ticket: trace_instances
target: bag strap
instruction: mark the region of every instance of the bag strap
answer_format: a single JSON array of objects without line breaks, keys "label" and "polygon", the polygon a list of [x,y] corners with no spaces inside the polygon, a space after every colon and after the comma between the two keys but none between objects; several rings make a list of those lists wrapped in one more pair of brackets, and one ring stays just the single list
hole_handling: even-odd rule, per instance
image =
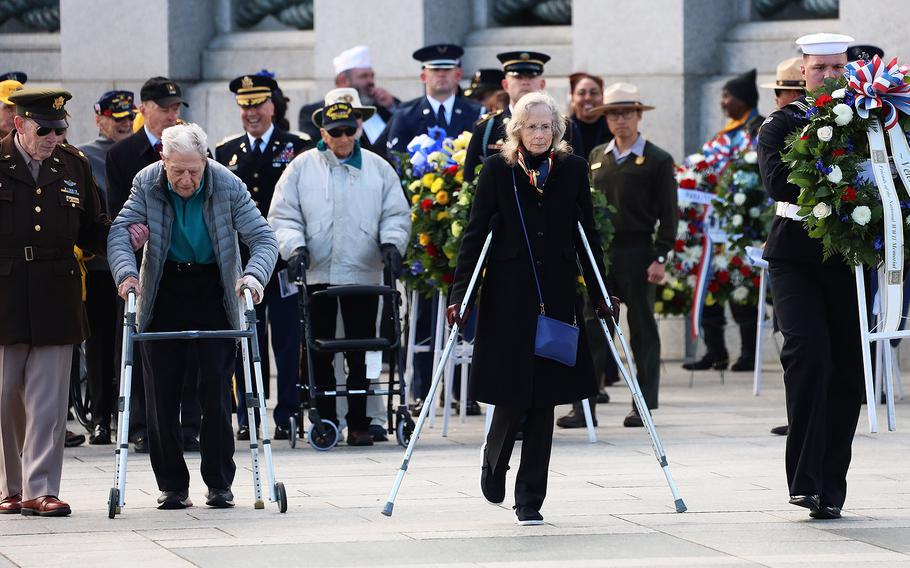
[{"label": "bag strap", "polygon": [[531,263],[531,267],[534,275],[536,287],[539,299],[540,313],[545,315],[545,307],[535,263],[533,253],[530,244],[517,191],[517,185],[515,176],[514,166],[512,169],[512,177],[514,194],[519,217],[523,233],[528,250]]}]

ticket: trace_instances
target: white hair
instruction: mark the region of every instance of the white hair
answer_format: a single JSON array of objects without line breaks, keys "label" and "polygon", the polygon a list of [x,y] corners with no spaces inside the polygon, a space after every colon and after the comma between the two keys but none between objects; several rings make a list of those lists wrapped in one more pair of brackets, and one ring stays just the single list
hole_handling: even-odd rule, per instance
[{"label": "white hair", "polygon": [[185,123],[165,128],[161,136],[162,154],[167,159],[172,153],[183,154],[197,153],[204,159],[206,159],[208,150],[207,141],[207,136],[201,127],[193,123]]},{"label": "white hair", "polygon": [[506,126],[506,140],[500,152],[510,166],[514,166],[517,162],[519,148],[521,144],[520,130],[527,122],[531,109],[538,106],[543,106],[548,110],[551,116],[551,127],[553,134],[552,146],[557,155],[572,153],[572,149],[563,138],[567,128],[567,120],[559,111],[556,101],[546,93],[541,91],[527,94],[522,96],[514,108],[511,119]]}]

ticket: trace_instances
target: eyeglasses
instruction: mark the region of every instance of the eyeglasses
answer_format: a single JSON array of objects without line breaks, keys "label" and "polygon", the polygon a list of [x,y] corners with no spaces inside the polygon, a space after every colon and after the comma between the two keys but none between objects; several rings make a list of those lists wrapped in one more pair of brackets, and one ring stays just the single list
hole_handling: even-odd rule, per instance
[{"label": "eyeglasses", "polygon": [[638,111],[634,109],[626,109],[622,110],[607,111],[606,115],[608,119],[609,118],[616,120],[621,118],[624,119],[631,119],[636,115]]},{"label": "eyeglasses", "polygon": [[327,131],[332,138],[338,138],[344,136],[353,137],[356,133],[357,129],[353,127],[340,127],[331,129]]},{"label": "eyeglasses", "polygon": [[63,136],[66,132],[67,128],[53,128],[42,126],[37,126],[36,130],[36,134],[40,137],[44,137],[48,135],[53,131],[57,136]]}]

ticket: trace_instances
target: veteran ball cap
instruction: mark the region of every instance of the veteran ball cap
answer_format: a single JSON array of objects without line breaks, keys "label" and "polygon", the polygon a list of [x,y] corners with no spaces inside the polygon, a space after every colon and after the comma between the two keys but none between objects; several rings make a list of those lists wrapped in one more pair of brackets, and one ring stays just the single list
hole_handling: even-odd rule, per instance
[{"label": "veteran ball cap", "polygon": [[28,77],[26,73],[21,71],[10,71],[0,75],[0,81],[13,80],[17,81],[23,84],[27,82]]},{"label": "veteran ball cap", "polygon": [[871,61],[876,54],[880,59],[884,59],[884,51],[879,47],[872,45],[853,45],[848,48],[846,52],[849,61],[854,61],[858,60]]},{"label": "veteran ball cap", "polygon": [[848,44],[855,41],[853,37],[841,34],[823,33],[816,33],[802,36],[796,40],[796,44],[802,51],[806,55],[836,55],[844,53],[847,51]]},{"label": "veteran ball cap", "polygon": [[479,69],[474,74],[471,80],[470,87],[464,91],[464,95],[468,97],[480,97],[490,91],[502,89],[501,83],[505,76],[504,72],[499,69]]},{"label": "veteran ball cap", "polygon": [[154,102],[160,106],[165,107],[170,106],[178,102],[187,107],[189,106],[182,98],[181,90],[178,84],[165,77],[158,76],[151,78],[144,83],[140,91],[140,98],[142,102]]},{"label": "veteran ball cap", "polygon": [[550,56],[543,53],[530,51],[511,51],[497,54],[497,58],[501,63],[504,71],[506,75],[533,75],[535,76],[543,74],[544,66],[550,59]]},{"label": "veteran ball cap", "polygon": [[424,69],[449,69],[456,68],[461,66],[461,58],[464,53],[463,48],[457,45],[451,44],[434,44],[416,50],[412,55],[414,59],[421,62]]},{"label": "veteran ball cap", "polygon": [[65,108],[66,101],[73,97],[69,92],[56,89],[38,89],[26,88],[13,93],[8,99],[16,105],[17,115],[34,120],[40,126],[51,128],[68,128],[66,119],[67,114]]},{"label": "veteran ball cap", "polygon": [[266,75],[252,74],[238,77],[231,81],[229,85],[230,91],[234,93],[237,104],[242,107],[248,107],[257,106],[263,103],[272,96],[272,92],[278,89],[277,82],[271,77]]},{"label": "veteran ball cap", "polygon": [[134,95],[132,91],[118,90],[112,90],[103,94],[99,100],[95,103],[94,108],[96,115],[111,117],[117,119],[127,117],[131,119],[135,117],[137,109],[134,104]]},{"label": "veteran ball cap", "polygon": [[344,102],[336,102],[321,109],[322,119],[321,129],[329,130],[343,126],[347,126],[357,128],[358,124],[358,117],[352,105]]},{"label": "veteran ball cap", "polygon": [[9,102],[9,97],[11,94],[24,88],[23,84],[16,80],[9,79],[7,80],[0,81],[0,103],[11,106],[15,103]]}]

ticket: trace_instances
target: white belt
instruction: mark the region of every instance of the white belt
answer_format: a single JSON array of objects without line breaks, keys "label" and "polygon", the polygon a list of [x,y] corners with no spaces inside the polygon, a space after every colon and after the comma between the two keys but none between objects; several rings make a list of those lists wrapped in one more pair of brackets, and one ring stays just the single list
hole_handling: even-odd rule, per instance
[{"label": "white belt", "polygon": [[801,207],[797,205],[786,202],[776,202],[776,215],[787,218],[799,221],[803,220],[806,216],[797,214]]}]

